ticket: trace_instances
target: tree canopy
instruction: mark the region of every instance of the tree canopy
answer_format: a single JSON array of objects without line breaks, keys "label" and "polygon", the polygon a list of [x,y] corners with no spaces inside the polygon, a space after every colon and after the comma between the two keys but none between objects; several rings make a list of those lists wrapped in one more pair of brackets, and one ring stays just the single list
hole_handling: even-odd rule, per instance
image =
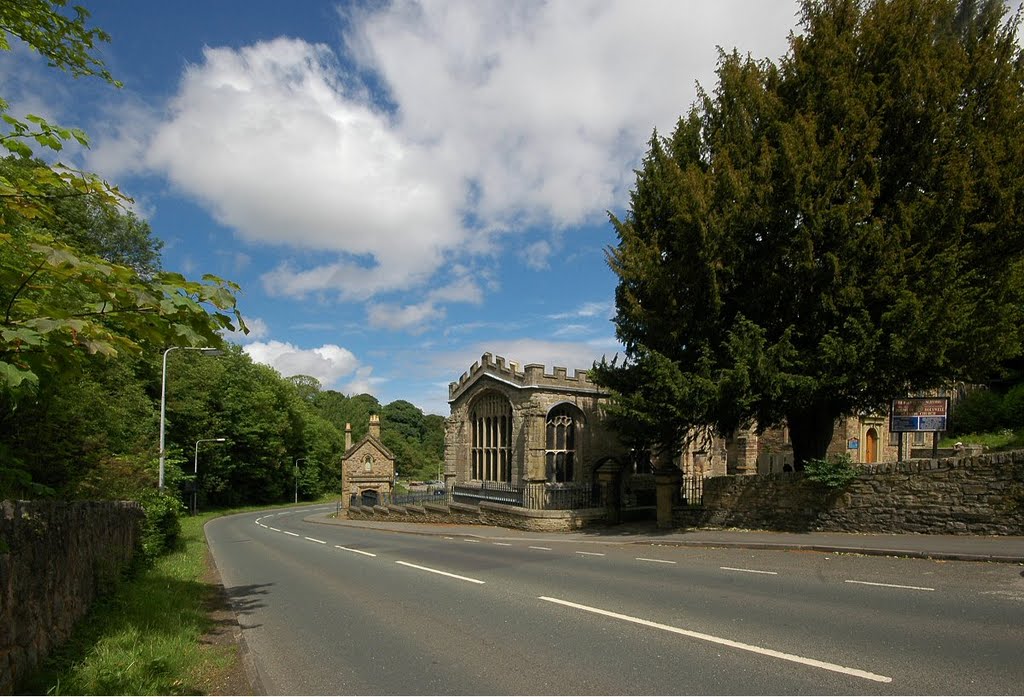
[{"label": "tree canopy", "polygon": [[1024,95],[1024,62],[1015,40],[1018,16],[1006,21],[1000,0],[803,0],[799,27],[779,63],[722,52],[713,93],[703,92],[669,137],[653,134],[624,218],[610,217],[619,239],[607,258],[618,277],[615,324],[626,357],[595,364],[594,377],[616,395],[611,419],[630,439],[677,450],[691,428],[709,423],[725,435],[740,426],[789,424],[796,462],[824,455],[837,416],[881,408],[889,399],[956,380],[981,381],[1021,351],[1024,302]]}]

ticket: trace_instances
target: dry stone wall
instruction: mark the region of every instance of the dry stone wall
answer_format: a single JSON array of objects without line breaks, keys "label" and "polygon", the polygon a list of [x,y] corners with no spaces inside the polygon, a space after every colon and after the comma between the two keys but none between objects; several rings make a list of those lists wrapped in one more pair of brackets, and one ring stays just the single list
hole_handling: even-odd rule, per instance
[{"label": "dry stone wall", "polygon": [[18,680],[35,669],[50,650],[68,639],[76,622],[85,614],[94,598],[113,583],[129,567],[138,542],[144,515],[139,504],[132,502],[51,502],[3,501],[0,519],[0,694],[10,694]]},{"label": "dry stone wall", "polygon": [[704,482],[703,509],[676,510],[674,523],[681,526],[732,527],[754,529],[943,534],[1024,535],[1024,450],[959,458],[945,458],[865,466],[861,475],[841,491],[829,490],[809,480],[801,473],[781,473],[751,476],[715,477]]}]

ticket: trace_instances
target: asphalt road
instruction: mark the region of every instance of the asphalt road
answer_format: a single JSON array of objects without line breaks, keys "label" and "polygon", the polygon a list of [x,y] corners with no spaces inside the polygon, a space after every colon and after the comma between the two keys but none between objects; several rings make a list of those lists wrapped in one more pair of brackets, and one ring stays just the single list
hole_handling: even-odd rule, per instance
[{"label": "asphalt road", "polygon": [[458,536],[430,537],[310,523],[302,519],[324,506],[219,518],[207,524],[207,536],[224,583],[238,610],[243,636],[265,692],[273,694],[1020,694],[1024,686],[1024,569],[1021,565],[889,558],[787,551],[704,549],[578,541],[487,541]]}]

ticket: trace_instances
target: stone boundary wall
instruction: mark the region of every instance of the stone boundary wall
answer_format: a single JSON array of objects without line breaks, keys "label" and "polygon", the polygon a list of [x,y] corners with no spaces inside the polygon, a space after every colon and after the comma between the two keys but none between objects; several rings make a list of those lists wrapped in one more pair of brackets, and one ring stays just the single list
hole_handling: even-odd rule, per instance
[{"label": "stone boundary wall", "polygon": [[750,476],[715,477],[704,482],[703,509],[675,509],[673,523],[677,526],[761,529],[769,530],[994,535],[1024,535],[1024,450],[973,456],[863,466],[863,473],[842,491],[830,490],[806,479],[803,473],[780,473]]},{"label": "stone boundary wall", "polygon": [[0,520],[0,694],[11,694],[18,680],[35,670],[49,651],[68,639],[76,622],[86,613],[95,597],[109,587],[130,566],[140,535],[144,512],[136,502],[88,502],[2,501]]},{"label": "stone boundary wall", "polygon": [[483,501],[478,506],[455,503],[444,505],[427,503],[421,506],[409,505],[394,505],[366,507],[354,505],[348,509],[348,518],[355,519],[421,523],[475,525],[490,525],[535,532],[554,532],[575,530],[587,527],[604,525],[608,517],[605,509],[562,510],[554,511],[534,510]]}]

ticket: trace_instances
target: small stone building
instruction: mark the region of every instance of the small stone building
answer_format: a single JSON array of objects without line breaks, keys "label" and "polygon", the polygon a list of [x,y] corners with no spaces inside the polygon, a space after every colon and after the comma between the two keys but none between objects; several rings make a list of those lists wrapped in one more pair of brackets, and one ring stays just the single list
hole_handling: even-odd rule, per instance
[{"label": "small stone building", "polygon": [[347,507],[351,496],[358,496],[366,504],[372,505],[389,499],[394,489],[395,473],[395,457],[380,439],[380,426],[379,415],[370,415],[369,432],[357,443],[353,445],[351,424],[346,424],[345,435],[346,449],[342,459],[342,490],[350,495],[344,498],[344,502]]}]

